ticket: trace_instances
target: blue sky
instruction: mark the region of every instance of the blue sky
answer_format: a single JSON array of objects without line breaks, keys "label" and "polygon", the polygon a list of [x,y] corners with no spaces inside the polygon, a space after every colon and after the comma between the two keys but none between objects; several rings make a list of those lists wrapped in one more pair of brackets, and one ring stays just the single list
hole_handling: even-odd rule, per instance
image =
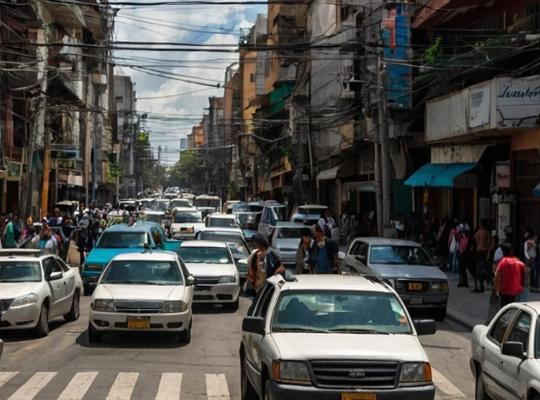
[{"label": "blue sky", "polygon": [[[120,9],[115,22],[115,39],[119,41],[147,41],[228,44],[237,44],[240,28],[246,28],[254,23],[257,13],[266,12],[266,6],[214,6],[162,6]],[[147,126],[151,132],[151,140],[153,148],[160,146],[165,149],[162,153],[162,161],[173,164],[179,156],[173,151],[179,149],[180,137],[185,137],[200,118],[208,104],[208,96],[222,95],[223,90],[209,88],[195,84],[153,76],[124,66],[116,66],[116,74],[131,76],[136,85],[138,113],[145,112],[172,115],[177,119],[181,117],[181,121],[163,121],[149,120]],[[115,57],[137,58],[137,60],[117,60],[117,63],[135,64],[185,75],[186,79],[203,81],[214,84],[218,82],[223,83],[225,68],[239,58],[237,54],[208,53],[200,52],[168,52],[116,51]],[[182,96],[174,96],[180,93],[195,93]]]}]

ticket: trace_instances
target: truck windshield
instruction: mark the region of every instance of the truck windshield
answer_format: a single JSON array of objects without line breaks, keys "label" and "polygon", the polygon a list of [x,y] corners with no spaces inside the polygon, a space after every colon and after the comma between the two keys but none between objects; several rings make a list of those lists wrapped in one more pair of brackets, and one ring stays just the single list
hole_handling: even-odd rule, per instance
[{"label": "truck windshield", "polygon": [[390,293],[351,291],[292,291],[282,293],[273,315],[272,332],[311,332],[334,333],[370,334],[411,334],[412,330],[406,313],[396,296]]},{"label": "truck windshield", "polygon": [[148,236],[145,232],[104,232],[101,237],[96,246],[96,248],[107,248],[111,249],[120,248],[143,248],[146,240],[149,245],[151,243]]}]

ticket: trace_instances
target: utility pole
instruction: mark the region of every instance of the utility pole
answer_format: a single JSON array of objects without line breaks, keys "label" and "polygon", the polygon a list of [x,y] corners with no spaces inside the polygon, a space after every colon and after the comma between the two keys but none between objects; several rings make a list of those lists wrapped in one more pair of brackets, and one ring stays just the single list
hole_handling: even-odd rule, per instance
[{"label": "utility pole", "polygon": [[[92,203],[96,202],[97,176],[97,155],[98,151],[97,147],[98,129],[98,113],[100,110],[100,98],[101,94],[99,85],[94,84],[94,99],[93,122],[93,136],[92,140],[93,152],[92,178]],[[100,142],[101,145],[101,139]],[[86,206],[89,207],[89,205]]]},{"label": "utility pole", "polygon": [[388,139],[387,114],[386,108],[384,59],[383,44],[381,40],[378,49],[377,76],[377,97],[378,119],[378,139],[375,148],[376,176],[377,174],[377,166],[379,166],[377,196],[380,197],[380,207],[377,213],[377,220],[378,232],[380,236],[385,236],[384,228],[390,219],[391,193],[391,184],[389,164]]}]

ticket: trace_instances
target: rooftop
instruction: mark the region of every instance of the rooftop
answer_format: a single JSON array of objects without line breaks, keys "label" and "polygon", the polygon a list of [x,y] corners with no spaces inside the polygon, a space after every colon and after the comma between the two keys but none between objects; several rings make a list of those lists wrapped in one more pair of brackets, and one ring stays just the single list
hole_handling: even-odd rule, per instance
[{"label": "rooftop", "polygon": [[[281,286],[281,290],[326,290],[349,291],[366,291],[388,293],[392,293],[392,291],[386,284],[372,278],[356,275],[296,275],[295,280],[286,282]],[[284,278],[280,276],[274,276],[268,280],[273,283],[277,283]]]}]

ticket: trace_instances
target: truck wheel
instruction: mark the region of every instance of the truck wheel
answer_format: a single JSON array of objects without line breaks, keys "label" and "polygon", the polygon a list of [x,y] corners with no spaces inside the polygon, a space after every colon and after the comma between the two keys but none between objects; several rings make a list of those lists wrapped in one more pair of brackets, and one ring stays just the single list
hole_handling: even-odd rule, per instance
[{"label": "truck wheel", "polygon": [[73,295],[72,304],[70,311],[68,313],[64,315],[64,319],[68,322],[77,321],[80,315],[80,297],[79,292],[80,291],[76,290]]},{"label": "truck wheel", "polygon": [[32,332],[34,336],[39,338],[47,336],[49,332],[49,319],[48,308],[46,304],[44,303],[41,307],[40,316],[36,325],[33,329]]}]

